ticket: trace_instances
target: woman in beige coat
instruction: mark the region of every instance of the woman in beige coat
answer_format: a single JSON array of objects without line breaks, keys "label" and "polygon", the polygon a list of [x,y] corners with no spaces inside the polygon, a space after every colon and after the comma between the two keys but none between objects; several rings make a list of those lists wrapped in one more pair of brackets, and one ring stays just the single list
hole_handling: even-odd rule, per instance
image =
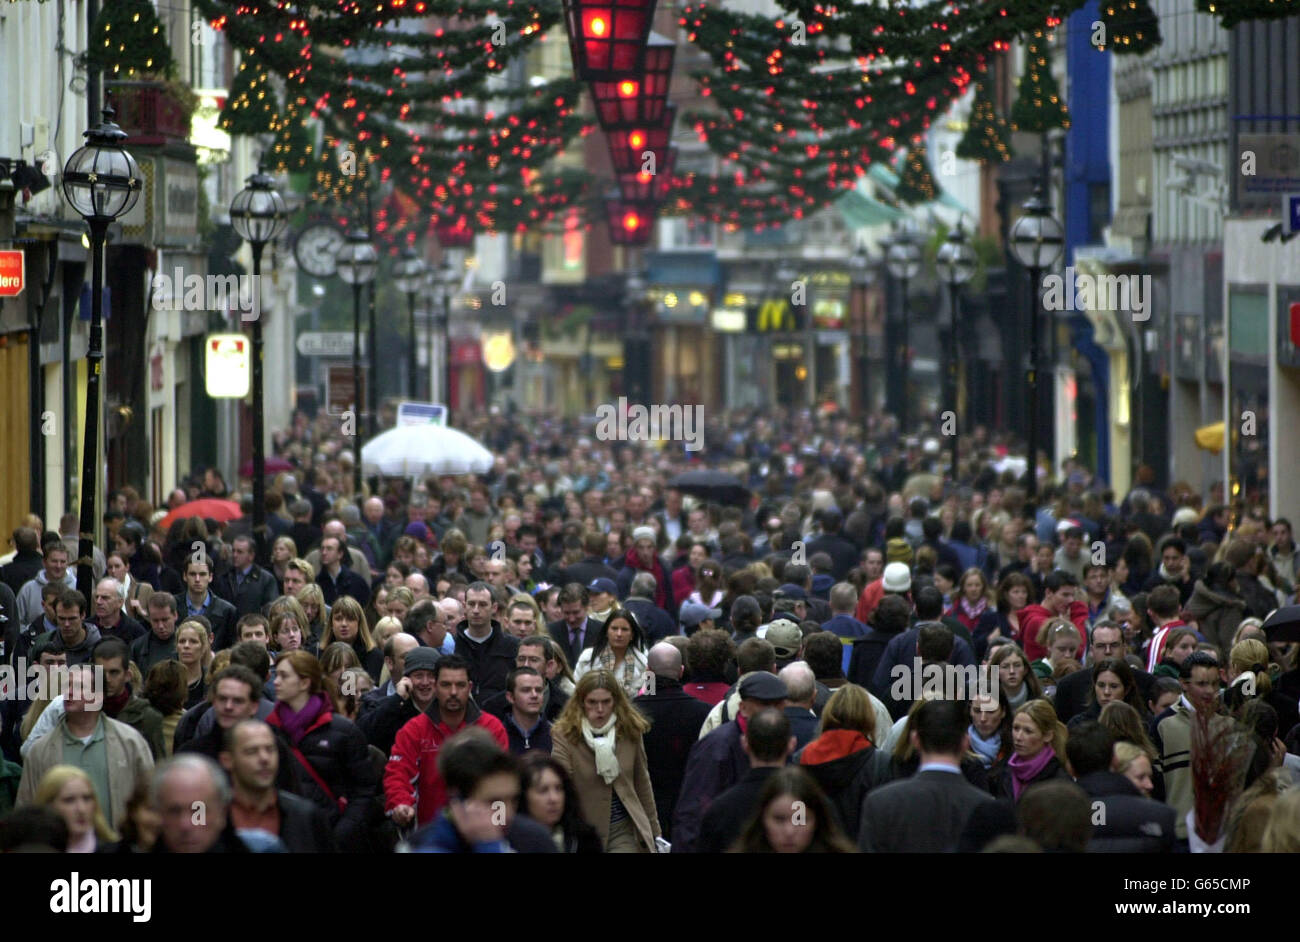
[{"label": "woman in beige coat", "polygon": [[612,672],[597,669],[583,675],[552,730],[553,756],[573,779],[584,818],[597,829],[607,853],[655,853],[655,839],[661,835],[642,737],[650,722],[637,711]]}]

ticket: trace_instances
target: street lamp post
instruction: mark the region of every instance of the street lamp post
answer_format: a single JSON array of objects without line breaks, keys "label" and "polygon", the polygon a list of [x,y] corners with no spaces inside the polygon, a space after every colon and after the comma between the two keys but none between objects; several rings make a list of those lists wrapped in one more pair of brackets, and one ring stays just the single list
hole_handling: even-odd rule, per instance
[{"label": "street lamp post", "polygon": [[258,172],[247,179],[247,186],[233,198],[230,210],[231,223],[237,235],[249,242],[252,254],[253,290],[257,299],[252,327],[253,457],[253,531],[258,563],[265,566],[270,562],[266,536],[263,347],[262,313],[266,302],[261,291],[261,260],[265,245],[280,234],[287,223],[286,206],[264,164],[259,164]]},{"label": "street lamp post", "polygon": [[[956,424],[958,404],[958,350],[957,337],[960,320],[961,286],[969,282],[975,273],[977,261],[975,253],[968,241],[960,221],[937,252],[936,269],[940,279],[948,283],[950,298],[950,322],[947,341],[947,361],[945,375],[945,405]],[[950,461],[954,483],[959,482],[958,463],[958,438],[961,425],[957,423],[950,438]]]},{"label": "street lamp post", "polygon": [[450,326],[452,299],[456,286],[460,280],[459,269],[446,254],[437,273],[441,299],[441,319],[444,362],[443,367],[445,394],[443,403],[447,410],[449,424],[450,420],[452,389],[452,355]]},{"label": "street lamp post", "polygon": [[[783,258],[779,263],[774,271],[773,276],[777,289],[776,294],[779,301],[788,306],[792,321],[794,316],[793,293],[793,284],[798,276],[798,272],[793,263]],[[779,404],[781,400],[780,370],[777,369],[777,383],[775,404]]]},{"label": "street lamp post", "polygon": [[632,403],[646,403],[649,398],[649,392],[644,381],[648,373],[646,334],[643,318],[647,284],[640,271],[630,270],[627,275],[624,287],[624,300],[627,330],[624,336],[624,362],[625,392]]},{"label": "street lamp post", "polygon": [[109,225],[134,207],[142,190],[143,179],[136,161],[123,147],[128,135],[112,120],[116,112],[110,107],[105,107],[100,124],[84,133],[86,143],[72,154],[63,170],[63,187],[65,195],[74,208],[87,222],[90,230],[92,263],[91,320],[87,357],[88,374],[87,381],[76,588],[89,600],[93,594],[93,557],[96,520],[96,486],[99,470],[98,450],[100,415],[99,407],[103,353],[102,306],[104,246]]},{"label": "street lamp post", "polygon": [[1018,261],[1030,273],[1030,345],[1028,371],[1029,419],[1028,436],[1028,496],[1033,500],[1037,495],[1037,466],[1039,403],[1038,387],[1039,355],[1039,288],[1043,272],[1052,267],[1063,252],[1064,238],[1062,224],[1050,214],[1041,184],[1024,204],[1022,216],[1013,224],[1009,236],[1010,249]]},{"label": "street lamp post", "polygon": [[[378,256],[365,231],[357,229],[350,233],[347,240],[339,250],[337,257],[337,271],[344,282],[353,286],[354,320],[352,363],[354,374],[354,398],[353,409],[359,413],[362,402],[361,388],[360,359],[361,296],[363,287],[374,279],[378,262]],[[356,500],[360,502],[362,497],[361,436],[359,425],[360,415],[354,414],[353,429],[354,487]],[[373,332],[370,341],[373,356],[375,340]],[[375,402],[365,403],[371,410],[375,410]]]},{"label": "street lamp post", "polygon": [[857,371],[855,414],[861,415],[867,413],[868,383],[868,346],[866,326],[868,301],[867,293],[872,283],[871,259],[864,245],[860,245],[849,258],[848,263],[851,284],[854,290],[854,303],[852,307],[853,332],[856,340],[858,364]]},{"label": "street lamp post", "polygon": [[412,400],[418,399],[417,368],[417,343],[415,309],[416,295],[424,283],[427,266],[413,246],[407,246],[403,251],[401,260],[395,268],[395,282],[399,290],[407,294],[409,322],[410,343],[408,351],[409,395]]},{"label": "street lamp post", "polygon": [[909,426],[908,418],[909,404],[908,400],[910,364],[909,355],[909,282],[919,274],[921,263],[921,253],[914,234],[906,228],[897,233],[886,254],[887,266],[891,275],[901,283],[901,342],[897,355],[897,367],[901,375],[901,388],[896,395],[900,436],[905,436]]}]

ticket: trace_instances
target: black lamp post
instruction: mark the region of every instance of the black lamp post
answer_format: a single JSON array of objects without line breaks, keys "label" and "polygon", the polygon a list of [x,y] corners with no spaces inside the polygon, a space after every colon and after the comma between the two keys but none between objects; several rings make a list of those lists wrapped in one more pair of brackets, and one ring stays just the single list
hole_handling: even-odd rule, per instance
[{"label": "black lamp post", "polygon": [[418,399],[417,364],[417,343],[415,309],[416,295],[423,285],[427,267],[413,246],[407,246],[402,253],[402,259],[395,267],[395,282],[399,290],[407,295],[410,339],[408,354],[408,394],[412,400]]},{"label": "black lamp post", "polygon": [[451,301],[455,286],[459,280],[459,273],[457,268],[445,253],[442,262],[438,268],[428,270],[426,276],[429,284],[436,292],[434,315],[436,325],[441,334],[442,342],[443,361],[441,370],[443,388],[434,392],[447,411],[450,425],[450,399],[452,390],[450,332]]},{"label": "black lamp post", "polygon": [[98,448],[100,417],[99,407],[103,353],[102,306],[104,246],[109,225],[134,207],[142,190],[143,179],[135,159],[123,147],[127,135],[113,121],[114,109],[105,107],[101,124],[83,134],[87,143],[72,154],[63,170],[63,191],[72,206],[87,222],[90,230],[92,263],[91,320],[87,357],[88,372],[86,395],[83,465],[81,482],[80,527],[76,581],[78,590],[88,601],[93,595],[93,557],[96,520],[96,488],[99,470]]},{"label": "black lamp post", "polygon": [[[950,322],[948,334],[945,379],[945,405],[956,423],[958,407],[958,327],[960,323],[961,286],[969,282],[975,274],[977,259],[960,221],[937,252],[936,271],[940,278],[948,284],[950,300]],[[954,484],[958,482],[958,437],[961,426],[959,422],[950,437],[951,465]]]},{"label": "black lamp post", "polygon": [[854,302],[851,307],[852,322],[858,361],[856,372],[857,377],[854,413],[861,415],[867,413],[868,385],[868,348],[866,327],[867,313],[867,293],[873,281],[873,273],[871,269],[871,259],[864,245],[859,245],[847,261]]},{"label": "black lamp post", "polygon": [[[337,272],[344,282],[353,286],[354,320],[352,363],[354,374],[354,410],[353,445],[355,498],[359,503],[362,498],[361,436],[359,424],[362,401],[360,363],[360,332],[362,287],[374,279],[378,263],[378,253],[369,241],[366,232],[358,229],[350,233],[347,240],[337,253]],[[373,411],[376,407],[374,402],[367,402],[367,407]],[[372,334],[370,341],[373,354],[375,339]]]},{"label": "black lamp post", "polygon": [[906,436],[909,427],[908,410],[910,361],[909,324],[909,282],[919,274],[921,263],[921,252],[915,236],[908,228],[898,231],[886,254],[887,266],[892,276],[901,283],[901,328],[900,345],[895,354],[900,386],[896,393],[897,410],[900,436]]},{"label": "black lamp post", "polygon": [[274,181],[262,163],[255,174],[247,178],[247,186],[233,198],[230,210],[231,223],[237,235],[250,243],[253,263],[254,295],[258,300],[252,325],[253,461],[253,531],[258,563],[266,566],[269,561],[269,550],[266,537],[263,348],[262,317],[266,303],[261,290],[261,260],[264,247],[281,233],[287,223],[287,212],[284,200],[274,186]]},{"label": "black lamp post", "polygon": [[1043,272],[1052,267],[1062,254],[1064,243],[1063,228],[1060,222],[1052,216],[1044,198],[1044,190],[1040,185],[1024,205],[1021,217],[1013,224],[1009,236],[1010,249],[1018,261],[1030,273],[1030,343],[1028,373],[1029,415],[1028,440],[1028,496],[1032,499],[1037,496],[1037,465],[1039,406],[1038,381],[1039,337],[1039,288]]}]

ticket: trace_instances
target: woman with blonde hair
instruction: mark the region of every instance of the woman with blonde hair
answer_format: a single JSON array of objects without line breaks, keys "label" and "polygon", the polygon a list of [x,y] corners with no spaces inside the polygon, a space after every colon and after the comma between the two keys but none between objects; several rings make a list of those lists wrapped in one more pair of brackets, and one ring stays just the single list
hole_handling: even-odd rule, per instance
[{"label": "woman with blonde hair", "polygon": [[381,610],[377,608],[377,613],[381,616],[391,616],[401,622],[415,603],[415,596],[411,589],[403,585],[389,590],[388,595],[386,609]]},{"label": "woman with blonde hair", "polygon": [[188,619],[180,624],[176,631],[176,645],[177,659],[185,670],[186,674],[187,690],[186,709],[191,709],[204,701],[207,693],[206,674],[213,657],[210,645],[208,631],[199,621]]},{"label": "woman with blonde hair", "polygon": [[302,639],[302,648],[308,650],[323,650],[326,644],[323,640],[331,608],[326,605],[320,585],[309,583],[299,590],[295,597],[306,617],[307,630]]},{"label": "woman with blonde hair", "polygon": [[1263,853],[1293,853],[1300,852],[1300,787],[1293,786],[1282,793],[1273,805],[1264,833],[1261,848]]},{"label": "woman with blonde hair", "polygon": [[276,579],[279,589],[283,593],[283,581],[287,563],[298,557],[297,547],[293,539],[285,534],[276,538],[272,545],[271,552],[271,570]]},{"label": "woman with blonde hair", "polygon": [[1066,768],[1065,748],[1068,732],[1049,701],[1036,698],[1025,703],[1015,710],[1012,728],[1013,754],[998,768],[991,770],[990,777],[991,790],[995,797],[1009,798],[1018,803],[1026,788],[1033,784],[1059,778],[1069,780]]},{"label": "woman with blonde hair", "polygon": [[51,767],[37,784],[34,805],[51,808],[64,820],[68,830],[67,853],[94,853],[104,849],[104,845],[116,842],[118,838],[101,810],[92,781],[88,774],[76,766],[62,764]]},{"label": "woman with blonde hair", "polygon": [[643,740],[650,722],[635,708],[619,680],[608,670],[593,670],[583,675],[552,729],[553,757],[573,780],[584,818],[596,828],[607,853],[655,853],[657,839],[661,834]]},{"label": "woman with blonde hair", "polygon": [[1128,779],[1144,796],[1150,798],[1155,790],[1155,774],[1153,770],[1152,754],[1140,746],[1130,741],[1117,741],[1113,747],[1112,770]]},{"label": "woman with blonde hair", "polygon": [[879,782],[875,769],[876,748],[872,741],[876,722],[875,712],[869,693],[860,686],[850,683],[836,689],[823,708],[819,735],[800,751],[797,762],[825,792],[840,826],[845,833],[857,835],[859,828],[860,812],[865,795]]},{"label": "woman with blonde hair", "polygon": [[325,652],[334,642],[343,642],[352,647],[360,663],[377,683],[383,667],[383,651],[375,645],[362,606],[353,598],[345,595],[338,598],[331,609],[327,625],[321,636],[320,647]]}]

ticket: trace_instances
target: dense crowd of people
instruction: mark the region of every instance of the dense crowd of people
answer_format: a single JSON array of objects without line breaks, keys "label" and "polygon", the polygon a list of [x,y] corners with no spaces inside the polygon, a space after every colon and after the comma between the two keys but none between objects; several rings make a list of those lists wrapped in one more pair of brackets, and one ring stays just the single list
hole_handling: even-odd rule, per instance
[{"label": "dense crowd of people", "polygon": [[[13,531],[13,551],[0,566],[1,661],[9,670],[0,704],[0,848],[96,852],[541,852],[1292,851],[1300,848],[1300,671],[1296,647],[1263,630],[1270,612],[1295,602],[1300,563],[1290,524],[1255,507],[1205,503],[1183,484],[1159,489],[1145,467],[1131,493],[1118,496],[1074,461],[1043,479],[1033,502],[1003,439],[979,430],[963,442],[960,474],[944,476],[937,441],[900,439],[888,420],[854,423],[832,412],[718,415],[706,428],[705,462],[677,446],[601,441],[582,423],[491,413],[463,425],[497,456],[486,476],[372,480],[356,495],[350,451],[328,417],[297,414],[274,448],[294,469],[267,481],[265,533],[253,533],[249,481],[230,491],[215,468],[187,480],[157,509],[129,487],[111,494],[90,597],[76,590],[77,517],[66,515],[54,533],[33,516]],[[199,497],[234,497],[244,514],[232,521],[168,513]],[[733,475],[745,498],[724,481],[688,485],[673,478],[699,464]]]}]

